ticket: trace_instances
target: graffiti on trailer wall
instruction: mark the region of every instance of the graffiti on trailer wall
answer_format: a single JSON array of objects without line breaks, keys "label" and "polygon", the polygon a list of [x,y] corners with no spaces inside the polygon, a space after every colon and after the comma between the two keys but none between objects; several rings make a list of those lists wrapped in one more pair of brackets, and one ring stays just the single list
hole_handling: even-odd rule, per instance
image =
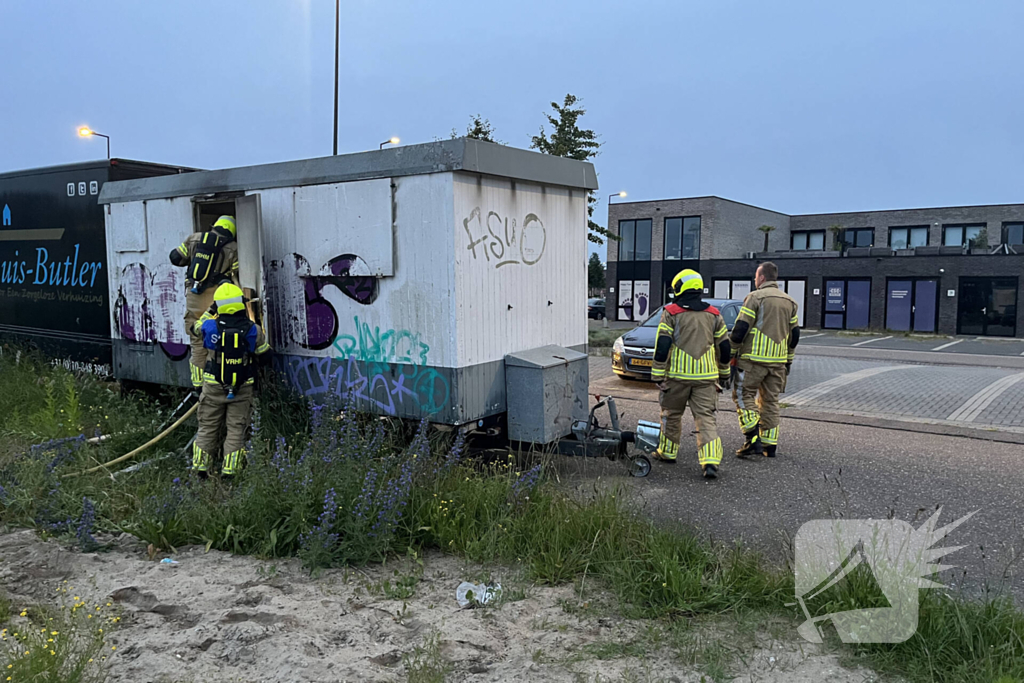
[{"label": "graffiti on trailer wall", "polygon": [[286,356],[279,359],[279,364],[285,372],[290,384],[307,397],[332,394],[351,400],[358,406],[392,416],[418,416],[435,414],[445,407],[450,396],[450,384],[447,378],[436,369],[426,365],[430,347],[423,342],[418,334],[407,330],[381,330],[359,320],[358,315],[354,320],[355,334],[340,334],[331,347],[339,354],[332,357],[315,357]]},{"label": "graffiti on trailer wall", "polygon": [[305,338],[291,340],[306,348],[317,350],[328,348],[337,336],[339,323],[336,310],[323,295],[323,291],[328,285],[333,286],[346,296],[362,305],[372,304],[378,296],[378,280],[375,276],[355,274],[369,270],[364,260],[355,254],[345,254],[335,257],[322,267],[319,274],[314,275],[307,259],[300,254],[293,254],[296,272],[303,283],[306,320]]},{"label": "graffiti on trailer wall", "polygon": [[501,217],[496,211],[489,211],[484,218],[480,207],[475,207],[462,222],[468,239],[467,250],[471,252],[474,260],[482,260],[488,263],[492,262],[495,269],[510,265],[524,265],[531,266],[537,263],[543,255],[546,245],[546,229],[537,214],[528,213],[517,233],[517,223],[515,218]]},{"label": "graffiti on trailer wall", "polygon": [[179,274],[170,267],[159,267],[152,274],[143,263],[132,263],[122,268],[118,293],[113,309],[113,325],[124,339],[134,342],[150,344],[157,343],[172,360],[180,360],[186,356],[188,348],[182,337],[182,313],[176,305],[178,291],[184,287]]}]

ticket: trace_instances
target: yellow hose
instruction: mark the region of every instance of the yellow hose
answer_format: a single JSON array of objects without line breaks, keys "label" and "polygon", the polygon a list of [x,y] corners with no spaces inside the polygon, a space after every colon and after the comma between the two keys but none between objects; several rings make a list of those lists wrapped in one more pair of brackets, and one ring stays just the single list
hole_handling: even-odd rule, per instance
[{"label": "yellow hose", "polygon": [[189,417],[195,413],[198,407],[198,401],[183,416],[153,439],[141,446],[128,453],[108,462],[80,472],[64,474],[62,478],[73,477],[93,473],[98,471],[120,463],[133,457],[147,449],[160,441],[186,421]]}]

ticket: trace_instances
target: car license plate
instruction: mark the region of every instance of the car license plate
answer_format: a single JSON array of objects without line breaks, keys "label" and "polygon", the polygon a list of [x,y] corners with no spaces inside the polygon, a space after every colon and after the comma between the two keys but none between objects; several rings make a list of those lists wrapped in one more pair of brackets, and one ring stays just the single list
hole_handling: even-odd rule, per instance
[{"label": "car license plate", "polygon": [[652,367],[653,363],[652,359],[630,359],[630,366],[641,367]]}]

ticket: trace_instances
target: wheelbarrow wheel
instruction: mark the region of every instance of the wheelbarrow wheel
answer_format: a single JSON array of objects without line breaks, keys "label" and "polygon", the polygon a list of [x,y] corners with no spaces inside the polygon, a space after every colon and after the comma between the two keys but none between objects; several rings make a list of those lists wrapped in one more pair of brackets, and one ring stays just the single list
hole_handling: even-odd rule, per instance
[{"label": "wheelbarrow wheel", "polygon": [[632,459],[630,465],[630,474],[631,476],[640,478],[645,477],[649,474],[652,468],[651,460],[645,454],[639,454]]}]

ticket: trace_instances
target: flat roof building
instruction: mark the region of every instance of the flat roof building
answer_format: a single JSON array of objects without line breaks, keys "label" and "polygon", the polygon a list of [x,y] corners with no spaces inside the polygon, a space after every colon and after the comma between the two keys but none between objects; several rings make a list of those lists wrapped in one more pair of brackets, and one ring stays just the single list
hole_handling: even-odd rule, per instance
[{"label": "flat roof building", "polygon": [[670,281],[682,268],[692,268],[702,273],[708,296],[741,299],[750,291],[756,264],[770,259],[779,265],[780,283],[801,305],[801,325],[812,328],[1009,336],[1024,332],[1024,319],[1018,307],[1024,271],[1024,204],[1013,204],[791,215],[714,196],[611,204],[608,229],[621,238],[608,245],[608,315],[611,319],[640,321],[669,300]]}]

